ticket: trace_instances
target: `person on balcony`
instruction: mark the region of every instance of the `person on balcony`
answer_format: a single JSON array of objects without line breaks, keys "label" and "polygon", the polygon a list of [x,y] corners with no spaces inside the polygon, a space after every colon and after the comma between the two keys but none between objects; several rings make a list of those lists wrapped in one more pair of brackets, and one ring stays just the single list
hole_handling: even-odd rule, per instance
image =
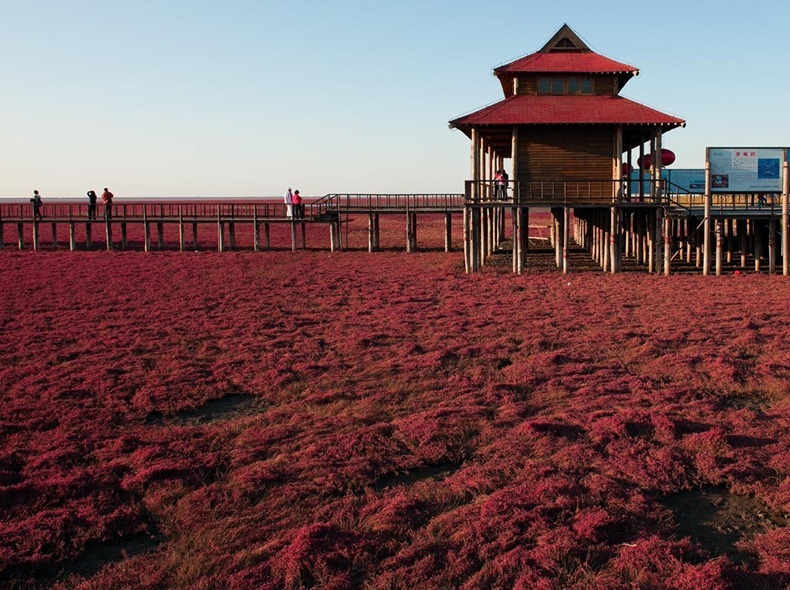
[{"label": "person on balcony", "polygon": [[509,179],[507,173],[504,168],[497,170],[495,177],[495,190],[496,188],[495,199],[503,201],[507,200],[507,187]]},{"label": "person on balcony", "polygon": [[293,219],[293,195],[292,190],[289,186],[284,196],[284,203],[286,207],[286,219]]},{"label": "person on balcony", "polygon": [[34,221],[43,219],[43,216],[41,212],[41,208],[43,204],[41,197],[38,190],[34,190],[34,196],[29,200],[32,204],[33,214]]}]

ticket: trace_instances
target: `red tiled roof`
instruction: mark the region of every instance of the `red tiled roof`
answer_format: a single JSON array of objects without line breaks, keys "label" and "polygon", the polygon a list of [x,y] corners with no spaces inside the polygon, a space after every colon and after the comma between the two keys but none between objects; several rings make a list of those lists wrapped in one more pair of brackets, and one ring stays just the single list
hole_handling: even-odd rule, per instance
[{"label": "red tiled roof", "polygon": [[642,124],[667,126],[671,128],[683,125],[685,121],[620,96],[600,95],[515,95],[477,111],[450,121],[450,126],[458,128],[487,125],[528,125],[551,124]]},{"label": "red tiled roof", "polygon": [[639,70],[633,66],[615,61],[593,52],[552,52],[548,53],[538,52],[529,55],[494,69],[494,74],[523,72],[528,73],[576,73],[580,74],[587,73],[629,73],[636,74]]}]

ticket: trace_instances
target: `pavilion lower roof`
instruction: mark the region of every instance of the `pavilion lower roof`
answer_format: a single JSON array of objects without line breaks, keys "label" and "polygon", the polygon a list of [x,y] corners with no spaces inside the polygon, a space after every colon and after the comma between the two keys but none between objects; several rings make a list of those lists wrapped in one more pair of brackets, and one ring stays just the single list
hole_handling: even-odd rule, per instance
[{"label": "pavilion lower roof", "polygon": [[458,128],[468,134],[472,127],[496,125],[552,125],[587,124],[642,125],[659,126],[669,129],[685,125],[685,120],[661,112],[621,96],[599,95],[515,95],[479,110],[450,121],[450,126]]}]

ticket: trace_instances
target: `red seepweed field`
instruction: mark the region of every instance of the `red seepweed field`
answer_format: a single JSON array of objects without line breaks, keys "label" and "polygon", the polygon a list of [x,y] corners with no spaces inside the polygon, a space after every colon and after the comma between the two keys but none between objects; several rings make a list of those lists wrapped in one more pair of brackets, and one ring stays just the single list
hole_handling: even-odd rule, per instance
[{"label": "red seepweed field", "polygon": [[364,224],[350,226],[345,252],[329,253],[325,236],[306,251],[291,253],[283,241],[274,252],[0,252],[0,588],[450,589],[784,589],[790,582],[790,282],[786,277],[749,274],[722,276],[531,272],[519,277],[498,269],[465,276],[461,252],[444,253],[441,223],[420,225],[418,254],[398,253],[406,238],[395,220],[381,233],[386,252],[367,254]]}]

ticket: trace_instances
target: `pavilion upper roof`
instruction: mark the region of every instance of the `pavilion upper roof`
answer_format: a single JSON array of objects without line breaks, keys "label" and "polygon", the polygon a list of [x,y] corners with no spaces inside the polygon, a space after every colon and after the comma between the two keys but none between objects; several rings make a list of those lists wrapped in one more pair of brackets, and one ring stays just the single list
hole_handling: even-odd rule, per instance
[{"label": "pavilion upper roof", "polygon": [[498,78],[507,97],[513,94],[512,79],[520,74],[542,74],[615,75],[619,81],[619,88],[623,87],[631,77],[638,75],[639,71],[636,67],[616,61],[594,52],[568,25],[564,24],[546,44],[538,51],[497,67],[492,72]]}]

